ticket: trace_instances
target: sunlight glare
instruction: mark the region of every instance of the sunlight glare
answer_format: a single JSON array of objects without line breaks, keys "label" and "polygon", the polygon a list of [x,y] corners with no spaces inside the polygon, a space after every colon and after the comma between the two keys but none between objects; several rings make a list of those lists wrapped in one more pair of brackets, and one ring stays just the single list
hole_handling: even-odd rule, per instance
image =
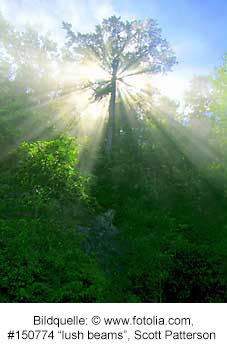
[{"label": "sunlight glare", "polygon": [[152,79],[152,85],[160,90],[161,94],[162,94],[176,101],[182,102],[183,101],[184,93],[187,88],[189,84],[188,79],[183,76],[174,74],[174,72],[170,75],[161,75],[153,76]]}]

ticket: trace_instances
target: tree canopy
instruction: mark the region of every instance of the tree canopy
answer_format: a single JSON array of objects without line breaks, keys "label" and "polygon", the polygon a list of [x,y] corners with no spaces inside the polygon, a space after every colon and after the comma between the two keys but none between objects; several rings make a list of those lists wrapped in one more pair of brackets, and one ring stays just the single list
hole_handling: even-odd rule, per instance
[{"label": "tree canopy", "polygon": [[98,100],[110,94],[109,119],[107,139],[107,151],[112,151],[112,142],[115,130],[115,107],[116,99],[117,81],[124,83],[125,78],[129,76],[134,76],[142,74],[151,74],[168,71],[176,63],[176,59],[166,40],[162,38],[160,29],[155,21],[151,19],[143,21],[138,20],[123,22],[120,17],[113,16],[107,19],[104,19],[101,25],[96,25],[94,33],[79,33],[75,34],[72,30],[72,25],[68,23],[63,23],[63,27],[67,33],[67,47],[75,58],[79,60],[95,60],[108,74],[108,79],[103,81],[98,81],[93,88],[95,95],[95,100]]},{"label": "tree canopy", "polygon": [[138,69],[137,73],[141,73],[148,72],[152,73],[156,72],[167,71],[176,63],[176,59],[166,40],[162,38],[160,29],[155,21],[151,19],[143,21],[138,20],[123,22],[119,17],[113,16],[107,19],[104,19],[101,25],[96,25],[94,33],[85,34],[81,33],[75,34],[72,30],[72,25],[68,23],[63,23],[63,26],[67,33],[67,45],[77,57],[88,58],[96,58],[103,68],[112,75],[113,69],[117,67],[119,74],[132,69]]}]

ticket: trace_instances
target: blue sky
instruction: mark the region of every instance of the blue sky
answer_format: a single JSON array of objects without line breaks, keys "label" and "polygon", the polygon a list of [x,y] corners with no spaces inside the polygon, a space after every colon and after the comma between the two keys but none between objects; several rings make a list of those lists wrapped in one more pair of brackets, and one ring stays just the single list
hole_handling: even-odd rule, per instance
[{"label": "blue sky", "polygon": [[16,25],[20,27],[29,22],[36,26],[38,30],[45,31],[49,30],[53,32],[56,39],[61,38],[61,24],[62,20],[71,22],[76,30],[85,31],[91,31],[95,24],[99,22],[103,17],[107,17],[113,14],[121,15],[123,19],[132,19],[137,18],[141,19],[150,17],[156,20],[163,31],[163,35],[170,42],[176,53],[179,63],[172,73],[164,79],[157,81],[167,95],[180,99],[191,78],[195,75],[206,74],[212,71],[222,63],[222,58],[227,48],[227,0],[109,0],[0,0],[0,9],[6,17]]}]

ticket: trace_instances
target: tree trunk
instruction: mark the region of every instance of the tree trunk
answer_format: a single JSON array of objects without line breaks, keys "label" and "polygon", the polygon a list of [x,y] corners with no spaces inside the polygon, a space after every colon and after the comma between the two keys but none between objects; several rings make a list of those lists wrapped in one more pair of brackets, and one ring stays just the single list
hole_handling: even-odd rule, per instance
[{"label": "tree trunk", "polygon": [[109,106],[109,115],[107,133],[106,152],[107,155],[110,156],[112,152],[115,134],[115,116],[116,96],[116,87],[117,73],[119,61],[114,61],[113,63],[113,67],[112,82],[111,80],[112,85],[111,96]]},{"label": "tree trunk", "polygon": [[116,93],[116,78],[114,82],[114,80],[112,80],[112,89],[110,101],[109,106],[109,117],[108,122],[107,135],[106,152],[109,156],[111,154],[112,150],[114,137],[115,127],[115,111]]}]

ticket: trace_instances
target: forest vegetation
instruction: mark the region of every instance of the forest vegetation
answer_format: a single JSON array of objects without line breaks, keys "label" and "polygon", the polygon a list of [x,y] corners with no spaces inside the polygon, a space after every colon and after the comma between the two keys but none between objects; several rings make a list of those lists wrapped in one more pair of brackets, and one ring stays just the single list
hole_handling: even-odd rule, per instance
[{"label": "forest vegetation", "polygon": [[30,26],[20,31],[0,15],[0,166],[0,302],[227,302],[227,66],[227,59],[209,75],[195,77],[185,95],[183,108],[152,86],[153,75],[168,72],[177,62],[177,58],[154,20],[124,22],[115,16],[106,19],[90,33],[75,33],[71,24],[63,23],[66,40],[64,45],[54,42],[49,35],[43,35]]}]

